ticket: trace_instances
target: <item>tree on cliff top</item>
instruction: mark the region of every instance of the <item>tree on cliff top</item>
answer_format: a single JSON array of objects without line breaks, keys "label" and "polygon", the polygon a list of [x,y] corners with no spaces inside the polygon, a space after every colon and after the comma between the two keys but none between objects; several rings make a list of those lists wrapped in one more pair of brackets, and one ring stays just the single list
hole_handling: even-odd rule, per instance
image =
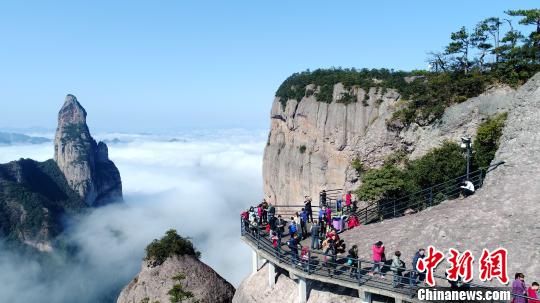
[{"label": "tree on cliff top", "polygon": [[200,258],[200,252],[195,249],[191,241],[187,238],[185,238],[177,234],[176,230],[171,229],[166,232],[166,235],[159,240],[155,239],[146,247],[146,255],[145,260],[152,266],[157,266],[162,264],[169,257],[186,255],[195,256],[196,258]]}]

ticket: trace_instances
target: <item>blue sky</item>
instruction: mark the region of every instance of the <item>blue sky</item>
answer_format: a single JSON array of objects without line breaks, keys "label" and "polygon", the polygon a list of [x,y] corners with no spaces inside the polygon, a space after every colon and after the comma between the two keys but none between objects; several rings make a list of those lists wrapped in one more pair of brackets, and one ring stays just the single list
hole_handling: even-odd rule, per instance
[{"label": "blue sky", "polygon": [[284,79],[294,72],[321,67],[383,67],[407,70],[426,67],[425,56],[427,51],[441,49],[448,41],[449,34],[463,25],[472,26],[485,17],[502,16],[504,10],[511,8],[535,8],[536,1],[316,1],[273,0],[269,1],[177,1],[13,1],[0,3],[0,128],[55,127],[57,113],[67,93],[75,94],[89,113],[89,122],[92,129],[103,131],[165,131],[195,128],[266,128],[269,124],[268,114],[275,90]]}]

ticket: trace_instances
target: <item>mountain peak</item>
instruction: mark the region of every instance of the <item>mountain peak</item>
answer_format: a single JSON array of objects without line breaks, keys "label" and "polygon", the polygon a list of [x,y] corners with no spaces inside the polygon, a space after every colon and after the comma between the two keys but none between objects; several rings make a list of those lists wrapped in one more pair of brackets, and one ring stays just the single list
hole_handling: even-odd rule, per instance
[{"label": "mountain peak", "polygon": [[123,198],[122,197],[120,174],[113,162],[109,160],[107,146],[101,141],[98,145],[91,135],[86,122],[87,113],[74,95],[68,94],[63,105],[58,114],[58,125],[55,137],[55,155],[54,159],[65,176],[71,188],[89,205],[99,205]]},{"label": "mountain peak", "polygon": [[86,111],[78,101],[76,97],[71,94],[65,96],[65,101],[59,113],[59,125],[72,124],[86,124],[86,118],[87,114]]}]

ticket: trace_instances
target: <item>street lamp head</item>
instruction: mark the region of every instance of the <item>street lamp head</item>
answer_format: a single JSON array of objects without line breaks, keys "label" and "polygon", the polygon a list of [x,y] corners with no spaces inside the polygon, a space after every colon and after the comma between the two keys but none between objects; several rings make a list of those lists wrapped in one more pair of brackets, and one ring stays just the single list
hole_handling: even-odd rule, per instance
[{"label": "street lamp head", "polygon": [[461,137],[461,140],[462,142],[460,146],[462,147],[460,148],[468,148],[470,146],[471,142],[471,138],[469,137]]}]

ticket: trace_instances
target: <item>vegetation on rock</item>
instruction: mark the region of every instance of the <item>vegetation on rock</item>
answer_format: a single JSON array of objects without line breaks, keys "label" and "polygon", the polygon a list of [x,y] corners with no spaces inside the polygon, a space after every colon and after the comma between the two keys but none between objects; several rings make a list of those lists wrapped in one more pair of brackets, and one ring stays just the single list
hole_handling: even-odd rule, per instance
[{"label": "vegetation on rock", "polygon": [[499,140],[508,115],[506,112],[489,119],[480,125],[479,125],[475,139],[473,142],[473,163],[475,167],[484,167],[489,166],[491,162],[494,158],[499,146]]},{"label": "vegetation on rock", "polygon": [[177,234],[176,230],[172,229],[166,232],[165,236],[160,239],[154,239],[146,248],[146,255],[145,260],[152,266],[157,266],[163,264],[167,258],[175,256],[190,255],[200,259],[200,252],[195,249],[191,241],[187,238],[185,238]]},{"label": "vegetation on rock", "polygon": [[0,219],[0,232],[8,242],[23,240],[20,237],[32,239],[47,240],[47,238],[57,235],[61,230],[61,216],[66,212],[79,210],[87,207],[80,198],[69,186],[64,176],[54,161],[50,160],[39,162],[29,159],[20,159],[20,160],[0,165]]},{"label": "vegetation on rock", "polygon": [[182,273],[178,273],[173,279],[179,283],[174,284],[173,287],[168,293],[170,296],[170,302],[172,303],[176,303],[184,301],[182,300],[193,298],[194,296],[192,292],[184,290],[182,284],[180,284],[182,280],[183,280],[187,277]]},{"label": "vegetation on rock", "polygon": [[[519,18],[518,24],[534,26],[528,37],[515,29],[511,20],[507,18],[491,17],[481,21],[471,30],[463,27],[450,35],[450,41],[442,52],[432,52],[427,60],[431,67],[430,71],[413,71],[409,72],[384,69],[346,69],[338,68],[309,70],[291,75],[280,86],[275,94],[284,107],[289,99],[299,100],[306,96],[314,95],[318,101],[329,103],[333,101],[333,89],[335,84],[342,83],[346,90],[356,86],[368,92],[371,87],[380,88],[383,95],[387,88],[395,88],[406,102],[402,108],[396,111],[391,119],[387,121],[389,127],[398,129],[415,122],[421,125],[427,125],[441,117],[446,107],[479,95],[489,87],[504,84],[515,87],[523,83],[540,70],[540,9],[512,10],[505,12],[510,17]],[[356,96],[346,92],[337,102],[348,103],[356,102]],[[313,85],[313,88],[305,89],[309,85]],[[363,100],[364,105],[369,104]]]},{"label": "vegetation on rock", "polygon": [[[374,201],[395,199],[438,184],[460,177],[466,173],[466,158],[465,151],[458,143],[446,141],[439,147],[433,149],[423,156],[413,161],[405,161],[406,155],[402,150],[390,155],[381,168],[371,169],[364,173],[361,186],[355,192],[358,198],[365,201]],[[502,113],[480,124],[473,142],[473,153],[472,164],[473,170],[489,166],[495,155],[508,113]],[[355,158],[350,165],[356,166],[359,160]]]}]

